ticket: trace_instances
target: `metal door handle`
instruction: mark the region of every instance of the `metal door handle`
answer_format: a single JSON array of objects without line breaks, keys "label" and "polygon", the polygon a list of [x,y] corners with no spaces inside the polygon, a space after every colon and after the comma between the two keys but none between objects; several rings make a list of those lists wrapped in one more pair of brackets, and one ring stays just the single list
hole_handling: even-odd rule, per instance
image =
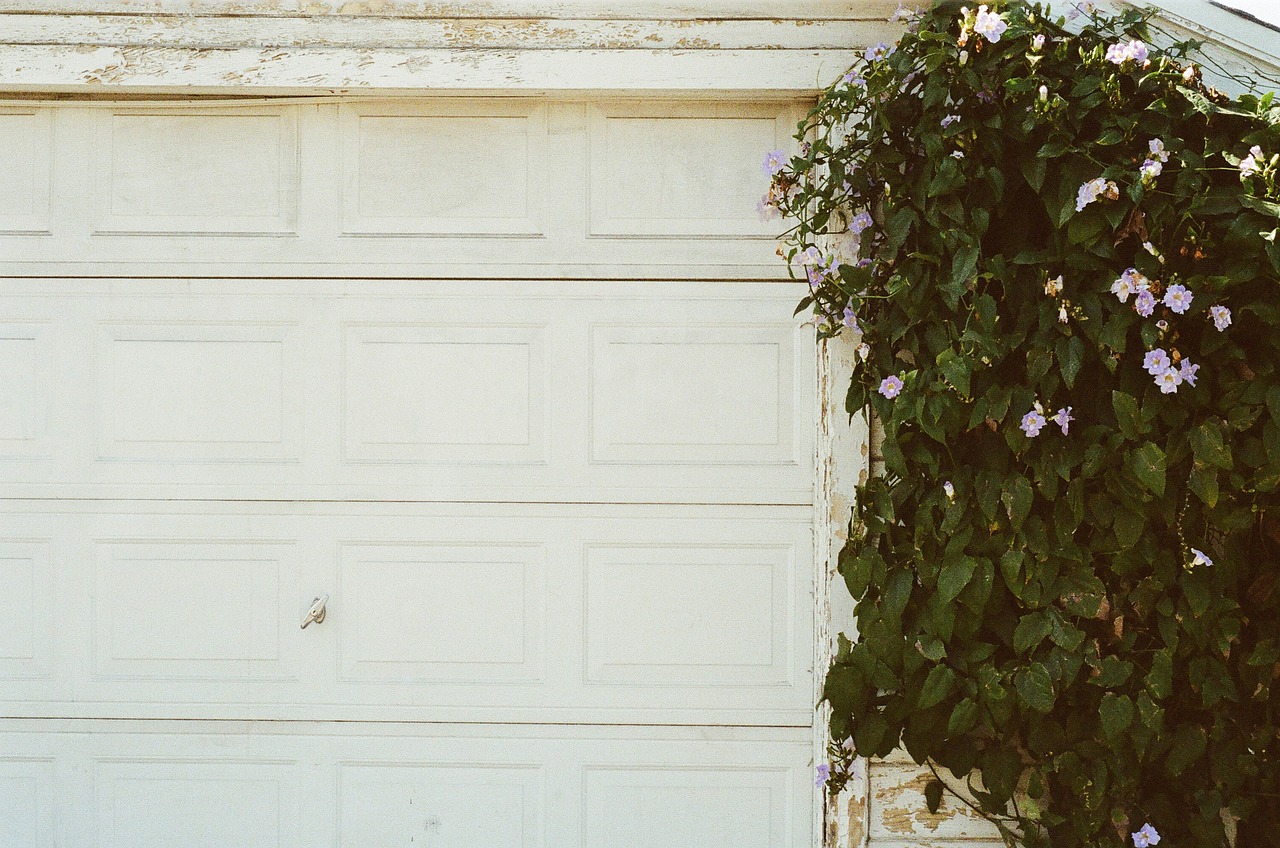
[{"label": "metal door handle", "polygon": [[326,605],[329,599],[328,594],[324,594],[316,598],[302,621],[301,629],[305,629],[312,623],[322,623],[326,615]]}]

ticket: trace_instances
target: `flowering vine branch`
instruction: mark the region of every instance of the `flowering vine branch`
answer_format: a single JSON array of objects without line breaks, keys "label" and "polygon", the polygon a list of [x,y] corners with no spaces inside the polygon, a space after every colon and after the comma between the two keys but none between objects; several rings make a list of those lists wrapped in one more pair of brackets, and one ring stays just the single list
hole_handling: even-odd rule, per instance
[{"label": "flowering vine branch", "polygon": [[799,155],[771,152],[762,166],[773,178],[759,212],[789,221],[781,252],[811,290],[797,311],[810,311],[822,337],[852,334],[859,360],[845,403],[850,414],[872,413],[883,425],[884,473],[859,487],[851,535],[838,567],[856,600],[857,641],[842,640],[825,684],[834,746],[818,780],[837,792],[862,756],[882,756],[899,747],[938,772],[925,791],[931,808],[943,803],[945,771],[969,785],[966,800],[996,822],[1009,844],[1036,846],[1276,844],[1280,826],[1280,467],[1280,111],[1271,94],[1230,99],[1204,85],[1184,43],[1156,50],[1144,12],[1051,19],[1039,5],[940,5],[914,19],[897,45],[878,44],[824,93],[798,134]]}]

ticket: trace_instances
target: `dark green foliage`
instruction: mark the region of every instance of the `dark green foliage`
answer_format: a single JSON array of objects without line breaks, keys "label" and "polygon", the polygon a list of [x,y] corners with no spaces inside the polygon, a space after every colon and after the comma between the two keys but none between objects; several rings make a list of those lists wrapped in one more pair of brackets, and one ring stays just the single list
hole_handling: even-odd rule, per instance
[{"label": "dark green foliage", "polygon": [[[835,82],[799,131],[805,150],[776,176],[769,198],[797,225],[786,236],[791,264],[813,274],[814,294],[805,300],[826,336],[838,332],[847,305],[859,319],[867,354],[847,394],[849,414],[871,413],[884,425],[884,473],[861,485],[840,572],[856,599],[858,641],[842,643],[826,681],[833,739],[871,757],[902,747],[954,786],[982,771],[975,796],[1012,843],[1064,847],[1129,844],[1129,833],[1149,821],[1171,845],[1219,846],[1234,819],[1240,845],[1280,845],[1280,564],[1280,250],[1277,246],[1280,110],[1269,95],[1231,100],[1202,86],[1183,44],[1117,65],[1105,57],[1109,45],[1148,37],[1144,14],[1048,21],[1039,6],[999,6],[1008,27],[998,44],[970,31],[962,48],[959,5],[943,4],[920,18],[891,55],[855,69],[867,83]],[[1135,269],[1159,299],[1175,284],[1194,293],[1185,314],[1158,303],[1148,318],[1111,292],[1125,269]],[[1144,354],[1157,348],[1198,365],[1197,382],[1164,394],[1144,365]],[[1032,438],[1018,425],[1040,403],[1046,418],[1070,407],[1069,433],[1050,421]],[[862,208],[874,219],[857,246],[844,240],[848,222]],[[1139,175],[1154,138],[1169,155],[1158,176]],[[1115,188],[1077,210],[1080,186],[1099,177]],[[824,255],[845,249],[844,263],[805,264],[811,245]],[[1234,323],[1219,332],[1208,309],[1229,306]],[[876,390],[892,374],[906,384],[893,400]],[[930,782],[926,800],[936,808],[943,787]]]}]

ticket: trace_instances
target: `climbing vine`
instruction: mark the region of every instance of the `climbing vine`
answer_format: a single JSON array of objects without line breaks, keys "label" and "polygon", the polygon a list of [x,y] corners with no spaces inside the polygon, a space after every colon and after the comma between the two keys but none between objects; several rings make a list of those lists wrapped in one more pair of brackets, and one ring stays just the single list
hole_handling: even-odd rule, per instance
[{"label": "climbing vine", "polygon": [[998,825],[1009,845],[1280,845],[1280,243],[1280,110],[1270,94],[1231,99],[1206,86],[1186,44],[1152,47],[1148,13],[1051,18],[1041,6],[1020,3],[972,9],[944,3],[914,17],[898,44],[872,46],[859,64],[825,90],[798,134],[799,154],[770,153],[763,166],[773,180],[759,211],[789,221],[782,253],[812,292],[802,302],[823,335],[853,334],[857,364],[845,405],[850,414],[869,413],[883,429],[883,470],[861,485],[839,569],[856,602],[856,641],[842,640],[825,682],[833,747],[818,776],[835,793],[848,781],[856,756],[883,756],[900,747],[935,771],[927,803],[971,803]]}]

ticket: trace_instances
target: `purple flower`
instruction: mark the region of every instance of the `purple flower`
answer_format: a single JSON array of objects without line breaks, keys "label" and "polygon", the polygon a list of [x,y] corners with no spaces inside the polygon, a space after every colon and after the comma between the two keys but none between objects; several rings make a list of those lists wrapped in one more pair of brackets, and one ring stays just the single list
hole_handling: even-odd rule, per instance
[{"label": "purple flower", "polygon": [[883,42],[880,42],[868,48],[864,54],[864,60],[871,62],[886,58],[894,52],[895,48]]},{"label": "purple flower", "polygon": [[1033,409],[1024,415],[1019,426],[1028,437],[1032,438],[1036,437],[1047,423],[1046,418],[1039,409]]},{"label": "purple flower", "polygon": [[808,266],[806,269],[806,278],[811,288],[815,290],[821,285],[823,278],[820,270],[814,266]]},{"label": "purple flower", "polygon": [[1074,419],[1071,413],[1072,407],[1060,408],[1052,418],[1052,421],[1060,427],[1063,435],[1068,435],[1069,423]]},{"label": "purple flower", "polygon": [[1046,37],[1044,34],[1037,34],[1032,38],[1031,45],[1033,51],[1038,51],[1042,49],[1045,43]]},{"label": "purple flower", "polygon": [[824,786],[828,781],[830,774],[830,768],[828,764],[824,763],[816,766],[816,773],[815,786],[820,787]]},{"label": "purple flower", "polygon": [[769,176],[773,176],[780,172],[785,166],[786,162],[786,156],[784,150],[778,149],[767,153],[762,163],[762,171]]},{"label": "purple flower", "polygon": [[1186,312],[1192,302],[1193,296],[1191,292],[1182,285],[1176,284],[1168,288],[1163,299],[1163,303],[1173,311],[1178,314],[1182,314]]},{"label": "purple flower", "polygon": [[[1193,558],[1191,564],[1193,566],[1202,565],[1211,567],[1214,564],[1212,559],[1203,552],[1194,548],[1190,548]],[[1148,844],[1154,844],[1160,840],[1157,834],[1155,840]],[[1145,826],[1150,828],[1150,825]]]},{"label": "purple flower", "polygon": [[1232,324],[1231,312],[1227,307],[1219,305],[1210,306],[1209,312],[1215,326],[1218,331],[1223,331]]},{"label": "purple flower", "polygon": [[957,114],[950,114],[941,119],[940,124],[942,128],[946,128],[956,121],[960,120],[960,116]]},{"label": "purple flower", "polygon": [[1139,171],[1141,180],[1145,183],[1151,182],[1161,174],[1163,169],[1163,164],[1158,160],[1147,158],[1141,165]]},{"label": "purple flower", "polygon": [[1183,378],[1179,370],[1171,367],[1155,376],[1155,382],[1163,394],[1176,393],[1178,387],[1183,382]]},{"label": "purple flower", "polygon": [[954,501],[955,497],[955,491],[954,486],[950,481],[946,481],[943,485],[944,492],[949,501]]},{"label": "purple flower", "polygon": [[1143,317],[1150,317],[1154,309],[1156,302],[1154,295],[1148,289],[1144,289],[1138,293],[1135,302],[1134,307],[1138,314]]},{"label": "purple flower", "polygon": [[1154,138],[1149,141],[1149,146],[1150,158],[1162,163],[1168,162],[1168,154],[1165,149],[1163,141],[1158,138]]},{"label": "purple flower", "polygon": [[849,231],[855,235],[859,235],[873,224],[874,222],[870,214],[865,210],[858,213],[851,221],[849,225]]},{"label": "purple flower", "polygon": [[859,323],[856,316],[856,312],[851,303],[844,308],[842,319],[843,326],[857,330],[859,326]]},{"label": "purple flower", "polygon": [[1148,57],[1148,50],[1145,44],[1139,40],[1132,40],[1128,42],[1118,42],[1109,46],[1106,52],[1106,59],[1118,66],[1123,64],[1127,61],[1132,60],[1138,63],[1144,63]]},{"label": "purple flower", "polygon": [[984,4],[979,6],[974,26],[974,32],[983,36],[993,43],[999,42],[1008,25],[1002,20],[998,13],[988,11],[988,7]]},{"label": "purple flower", "polygon": [[1113,182],[1102,177],[1098,177],[1083,184],[1078,188],[1076,211],[1081,211],[1088,205],[1101,197],[1113,200],[1118,199],[1119,193],[1117,185]]},{"label": "purple flower", "polygon": [[1134,268],[1129,268],[1113,283],[1110,290],[1122,302],[1127,302],[1129,296],[1149,287],[1151,281]]},{"label": "purple flower", "polygon": [[1188,359],[1183,359],[1180,364],[1179,369],[1179,374],[1183,381],[1193,387],[1196,385],[1196,373],[1200,366],[1196,364],[1192,364]]},{"label": "purple flower", "polygon": [[883,380],[878,390],[881,395],[888,399],[894,399],[900,394],[904,386],[902,379],[895,375],[890,375]]},{"label": "purple flower", "polygon": [[1149,848],[1159,843],[1161,838],[1157,831],[1149,823],[1145,823],[1138,831],[1131,834],[1135,848]]},{"label": "purple flower", "polygon": [[1259,146],[1255,145],[1250,150],[1249,154],[1239,162],[1239,167],[1241,179],[1244,179],[1253,176],[1259,172],[1262,166],[1258,161],[1263,158],[1263,152]]},{"label": "purple flower", "polygon": [[843,78],[843,83],[856,87],[865,88],[866,84],[866,80],[852,71],[849,71]]},{"label": "purple flower", "polygon": [[1146,353],[1143,363],[1144,369],[1153,376],[1157,376],[1170,368],[1172,363],[1166,351],[1162,348],[1157,348]]},{"label": "purple flower", "polygon": [[863,258],[858,260],[855,264],[856,267],[861,269],[870,267],[874,264],[874,260],[867,258]]}]

